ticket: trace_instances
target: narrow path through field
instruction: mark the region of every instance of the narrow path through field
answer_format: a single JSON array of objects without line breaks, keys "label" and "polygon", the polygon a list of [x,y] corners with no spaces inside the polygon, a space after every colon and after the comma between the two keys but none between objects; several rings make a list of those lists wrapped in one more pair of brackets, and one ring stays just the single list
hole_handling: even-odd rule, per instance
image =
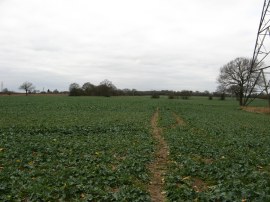
[{"label": "narrow path through field", "polygon": [[155,159],[149,166],[150,171],[152,175],[148,189],[149,193],[150,193],[151,199],[154,202],[161,202],[165,201],[165,195],[163,191],[164,179],[164,175],[166,171],[167,164],[168,158],[168,148],[167,144],[162,136],[162,129],[158,127],[158,124],[159,110],[157,109],[151,120],[152,134],[157,143],[156,149],[155,152]]}]

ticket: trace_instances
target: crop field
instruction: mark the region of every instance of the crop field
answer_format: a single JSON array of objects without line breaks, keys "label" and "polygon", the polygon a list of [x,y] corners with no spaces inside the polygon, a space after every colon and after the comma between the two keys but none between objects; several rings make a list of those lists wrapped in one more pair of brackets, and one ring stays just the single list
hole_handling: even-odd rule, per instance
[{"label": "crop field", "polygon": [[[192,97],[188,100],[176,99],[171,101],[165,97],[158,99],[150,99],[150,97],[117,97],[105,98],[101,97],[33,96],[8,96],[0,98],[0,201],[153,201],[153,191],[150,185],[161,179],[162,190],[153,190],[161,192],[166,201],[270,201],[270,115],[252,113],[241,110],[235,100],[229,99],[223,101]],[[158,154],[161,150],[166,153],[160,169],[153,169],[160,161],[156,161]],[[262,106],[267,105],[266,101],[257,100],[254,105]],[[158,138],[154,136],[153,127],[157,127]],[[157,176],[155,172],[162,173]]]}]

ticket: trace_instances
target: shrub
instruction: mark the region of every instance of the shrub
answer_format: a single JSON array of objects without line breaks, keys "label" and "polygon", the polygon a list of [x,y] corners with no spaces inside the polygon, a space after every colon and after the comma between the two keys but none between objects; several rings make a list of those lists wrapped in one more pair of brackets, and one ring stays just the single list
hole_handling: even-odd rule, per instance
[{"label": "shrub", "polygon": [[160,95],[159,95],[155,93],[153,94],[152,94],[151,98],[157,99],[160,98]]}]

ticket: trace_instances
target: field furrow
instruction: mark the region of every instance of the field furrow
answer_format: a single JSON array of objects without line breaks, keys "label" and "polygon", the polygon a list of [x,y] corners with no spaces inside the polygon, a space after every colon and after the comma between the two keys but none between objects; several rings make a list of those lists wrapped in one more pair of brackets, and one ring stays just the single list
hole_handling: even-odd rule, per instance
[{"label": "field furrow", "polygon": [[162,136],[162,130],[158,125],[159,115],[159,111],[157,108],[157,110],[154,114],[151,120],[152,132],[154,138],[156,142],[156,148],[154,154],[155,160],[149,165],[149,169],[151,174],[150,183],[148,189],[151,197],[151,201],[156,202],[161,202],[165,201],[164,182],[164,178],[166,171],[167,166],[168,156],[169,153],[167,144]]}]

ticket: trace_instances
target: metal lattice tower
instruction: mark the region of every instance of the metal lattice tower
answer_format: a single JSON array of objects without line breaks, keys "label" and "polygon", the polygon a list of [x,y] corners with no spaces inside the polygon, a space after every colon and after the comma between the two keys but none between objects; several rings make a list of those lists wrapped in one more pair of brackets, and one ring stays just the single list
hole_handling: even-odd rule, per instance
[{"label": "metal lattice tower", "polygon": [[[267,94],[269,102],[269,108],[270,106],[270,102],[269,91],[270,81],[266,78],[268,77],[266,76],[270,74],[270,72],[266,72],[270,67],[270,0],[264,0],[264,3],[260,21],[256,40],[255,47],[253,54],[251,66],[250,73],[257,73],[257,78],[254,83],[248,82],[244,98],[244,102],[246,106],[247,105],[251,103],[256,97],[254,97],[254,91],[259,79],[262,78],[263,82],[263,85],[259,92],[258,96],[265,92]],[[256,67],[260,66],[260,68]]]}]

